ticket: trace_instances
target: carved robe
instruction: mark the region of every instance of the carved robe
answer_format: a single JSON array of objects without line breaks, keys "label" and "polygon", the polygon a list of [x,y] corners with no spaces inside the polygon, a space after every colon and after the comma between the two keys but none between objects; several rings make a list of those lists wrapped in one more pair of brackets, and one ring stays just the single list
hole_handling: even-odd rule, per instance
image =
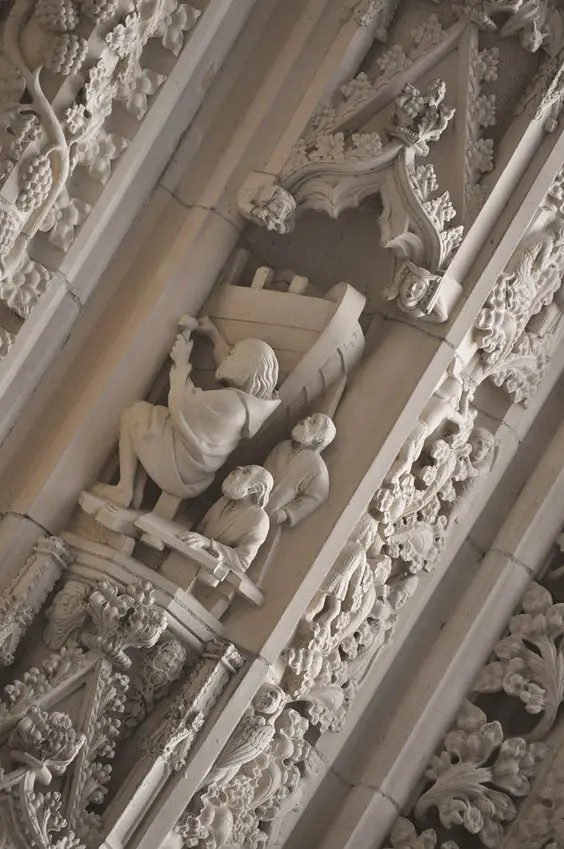
[{"label": "carved robe", "polygon": [[252,437],[281,401],[259,399],[236,388],[227,388],[205,391],[195,388],[189,380],[185,391],[178,395],[171,392],[169,396],[169,407],[155,406],[145,402],[137,402],[131,409],[131,432],[135,450],[141,463],[149,475],[163,491],[180,498],[193,498],[200,494],[212,483],[215,473],[224,463],[242,438]]},{"label": "carved robe", "polygon": [[198,532],[212,540],[211,550],[220,554],[225,565],[237,573],[245,572],[251,563],[268,534],[270,522],[266,511],[260,507],[232,500],[222,496],[207,512],[198,528]]},{"label": "carved robe", "polygon": [[356,610],[360,604],[363,597],[373,584],[372,573],[368,561],[366,551],[360,543],[350,540],[345,543],[332,569],[326,578],[320,592],[330,596],[342,602],[348,597],[350,601],[350,610]]},{"label": "carved robe", "polygon": [[307,448],[296,451],[292,449],[292,442],[288,440],[277,445],[269,455],[264,466],[274,477],[274,486],[269,499],[267,509],[270,516],[275,510],[283,508],[288,513],[288,525],[293,526],[307,517],[328,498],[330,485],[329,476],[325,463],[318,452]]}]

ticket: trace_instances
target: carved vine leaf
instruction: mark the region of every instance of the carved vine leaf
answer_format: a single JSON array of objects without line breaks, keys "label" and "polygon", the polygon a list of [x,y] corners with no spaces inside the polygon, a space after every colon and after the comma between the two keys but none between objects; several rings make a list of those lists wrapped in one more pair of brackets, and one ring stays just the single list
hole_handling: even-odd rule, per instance
[{"label": "carved vine leaf", "polygon": [[0,298],[16,313],[23,319],[28,318],[41,296],[46,290],[53,277],[54,273],[39,263],[33,261],[25,255],[22,264],[11,274],[0,281]]},{"label": "carved vine leaf", "polygon": [[514,819],[517,811],[512,798],[526,795],[530,789],[529,778],[534,775],[536,763],[547,753],[544,744],[529,744],[520,738],[504,739],[503,727],[497,722],[487,722],[486,714],[468,701],[458,716],[454,730],[446,735],[441,752],[433,758],[426,774],[432,784],[420,797],[414,809],[417,819],[423,818],[432,807],[437,809],[440,821],[444,828],[462,827],[468,832],[476,835],[485,846],[494,847],[499,844],[503,835],[503,823]]},{"label": "carved vine leaf", "polygon": [[154,38],[160,38],[165,49],[178,56],[184,44],[184,34],[194,28],[202,12],[187,3],[180,3],[176,0],[164,0],[163,9],[159,22],[153,34]]},{"label": "carved vine leaf", "polygon": [[56,200],[41,225],[40,230],[49,234],[49,241],[55,246],[66,252],[70,247],[75,237],[75,229],[81,225],[87,217],[92,208],[91,204],[70,196],[66,188]]},{"label": "carved vine leaf", "polygon": [[564,604],[555,604],[548,590],[534,583],[524,596],[522,603],[522,613],[512,617],[509,624],[510,635],[502,639],[493,650],[497,660],[485,665],[474,687],[475,691],[481,693],[505,692],[509,696],[519,699],[528,713],[534,715],[541,714],[541,719],[526,739],[536,740],[544,738],[554,723],[564,695],[564,657],[561,644],[564,633]]}]

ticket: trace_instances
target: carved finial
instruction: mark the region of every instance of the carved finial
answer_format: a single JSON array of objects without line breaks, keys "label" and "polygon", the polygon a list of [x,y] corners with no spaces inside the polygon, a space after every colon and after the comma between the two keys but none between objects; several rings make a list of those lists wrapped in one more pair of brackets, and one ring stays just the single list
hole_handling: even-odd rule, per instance
[{"label": "carved finial", "polygon": [[444,131],[455,112],[454,108],[448,106],[443,103],[446,92],[446,83],[438,78],[432,82],[423,94],[411,84],[406,83],[394,101],[393,122],[387,133],[392,137],[397,138],[408,147],[412,147],[421,155],[427,155],[429,151],[428,142],[437,141]]},{"label": "carved finial", "polygon": [[118,585],[109,580],[103,580],[91,595],[87,605],[87,609],[95,628],[96,634],[84,634],[80,640],[88,647],[97,649],[114,663],[124,669],[130,668],[131,660],[124,651],[129,648],[149,648],[155,645],[161,635],[167,627],[167,617],[154,606],[154,595],[152,586],[148,583],[127,586],[127,593],[120,592]]},{"label": "carved finial", "polygon": [[243,215],[254,223],[268,230],[284,234],[292,231],[294,224],[293,217],[296,210],[296,201],[289,191],[275,184],[267,186],[259,186],[252,190],[243,190],[239,196],[239,206]]}]

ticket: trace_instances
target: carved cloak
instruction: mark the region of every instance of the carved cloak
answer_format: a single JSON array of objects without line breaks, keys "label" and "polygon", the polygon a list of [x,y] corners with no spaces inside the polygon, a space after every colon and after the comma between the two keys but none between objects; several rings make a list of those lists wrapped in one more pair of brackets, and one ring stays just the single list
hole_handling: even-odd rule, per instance
[{"label": "carved cloak", "polygon": [[169,393],[169,407],[154,406],[146,402],[138,402],[133,406],[131,416],[131,433],[135,450],[143,467],[162,490],[179,498],[192,498],[200,494],[212,483],[215,473],[224,463],[242,438],[252,437],[281,401],[259,399],[235,388],[227,388],[205,391],[197,390],[189,382],[181,396]]}]

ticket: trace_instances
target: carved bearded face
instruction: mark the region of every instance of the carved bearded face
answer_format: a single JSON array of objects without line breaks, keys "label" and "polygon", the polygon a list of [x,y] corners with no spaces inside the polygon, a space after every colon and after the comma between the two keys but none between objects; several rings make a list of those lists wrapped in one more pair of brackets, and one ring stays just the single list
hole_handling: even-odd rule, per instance
[{"label": "carved bearded face", "polygon": [[233,471],[227,476],[222,485],[223,494],[228,498],[232,500],[239,500],[246,497],[249,494],[253,481],[252,467],[248,466],[246,467],[239,467]]},{"label": "carved bearded face", "polygon": [[319,413],[310,416],[297,423],[292,430],[291,434],[293,441],[306,448],[325,448],[334,439],[335,433],[335,428],[331,419],[326,415]]},{"label": "carved bearded face", "polygon": [[237,501],[252,495],[253,502],[262,508],[266,505],[274,482],[271,474],[261,466],[251,465],[249,466],[239,467],[229,474],[222,484],[222,490],[224,495],[231,500]]}]

